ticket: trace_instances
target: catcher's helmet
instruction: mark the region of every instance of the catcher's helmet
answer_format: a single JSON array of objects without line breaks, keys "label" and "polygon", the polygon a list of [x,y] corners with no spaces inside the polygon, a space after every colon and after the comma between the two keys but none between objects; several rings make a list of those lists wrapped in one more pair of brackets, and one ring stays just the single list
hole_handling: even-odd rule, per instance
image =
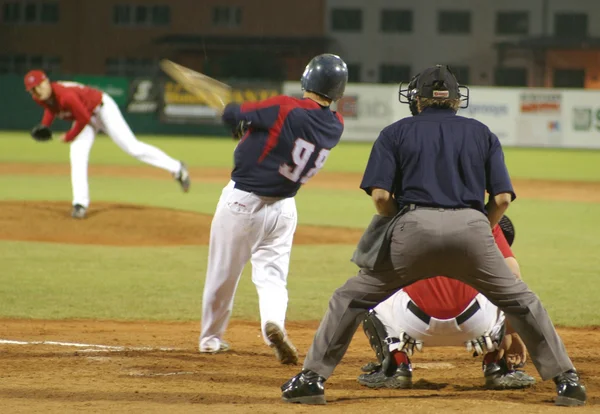
[{"label": "catcher's helmet", "polygon": [[505,215],[503,215],[498,224],[500,227],[510,247],[513,243],[515,238],[515,229],[513,224],[511,220]]},{"label": "catcher's helmet", "polygon": [[348,69],[346,64],[339,56],[332,54],[322,54],[313,58],[306,67],[301,79],[301,84],[302,90],[309,91],[335,101],[342,97],[345,89],[348,78]]},{"label": "catcher's helmet", "polygon": [[460,99],[463,103],[460,108],[468,108],[469,94],[469,88],[459,83],[448,65],[436,65],[426,69],[412,78],[406,87],[404,82],[400,83],[399,92],[399,102],[411,104],[411,112],[415,116],[416,108],[416,97],[440,99]]}]

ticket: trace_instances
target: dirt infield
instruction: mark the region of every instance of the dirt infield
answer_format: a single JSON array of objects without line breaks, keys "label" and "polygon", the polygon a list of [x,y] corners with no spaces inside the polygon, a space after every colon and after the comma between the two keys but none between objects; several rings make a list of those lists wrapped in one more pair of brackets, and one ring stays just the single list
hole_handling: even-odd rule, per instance
[{"label": "dirt infield", "polygon": [[[413,359],[415,386],[413,390],[371,390],[361,387],[356,381],[360,366],[372,359],[373,355],[362,332],[357,333],[347,355],[327,384],[328,407],[309,407],[289,405],[280,401],[279,386],[301,368],[278,365],[270,349],[263,343],[257,322],[234,321],[225,337],[233,345],[230,353],[204,356],[196,351],[200,323],[10,320],[0,320],[0,413],[135,412],[151,413],[216,412],[231,413],[254,412],[329,412],[360,413],[366,412],[463,413],[513,412],[524,413],[549,413],[563,411],[553,406],[554,391],[552,382],[539,383],[530,389],[515,391],[484,391],[479,361],[460,348],[428,348]],[[123,204],[95,202],[84,222],[70,219],[68,202],[12,202],[0,202],[0,239],[123,246],[199,245],[208,243],[210,216],[191,212]],[[589,404],[579,411],[600,412],[600,329],[561,329],[560,333],[588,388]],[[520,197],[600,202],[600,183],[563,183],[517,180],[515,184]],[[295,237],[296,244],[356,244],[362,230],[300,226]],[[145,167],[123,167],[91,166],[91,175],[130,176],[158,179],[171,179],[163,172]],[[69,175],[68,166],[0,164],[0,174]],[[308,186],[324,188],[358,188],[360,174],[330,174],[318,175]],[[289,322],[288,329],[303,358],[311,342],[318,322]],[[229,171],[218,169],[192,169],[196,181],[226,183]],[[539,380],[532,365],[528,364],[527,371]]]},{"label": "dirt infield", "polygon": [[[0,367],[2,412],[142,412],[147,413],[220,412],[225,413],[262,412],[308,412],[316,409],[286,404],[280,401],[280,385],[297,372],[300,367],[279,365],[269,348],[261,341],[258,323],[234,321],[225,337],[233,344],[230,353],[215,355],[198,354],[197,349],[199,323],[114,322],[108,321],[40,321],[0,320],[0,339],[20,340],[22,344],[0,343]],[[361,365],[373,358],[363,333],[358,331],[345,359],[327,383],[328,407],[316,408],[317,412],[362,413],[366,412],[463,413],[544,413],[560,412],[552,403],[554,392],[552,382],[539,383],[527,390],[509,391],[484,391],[479,359],[472,358],[463,348],[428,348],[413,358],[415,386],[412,390],[370,390],[359,385],[356,380]],[[588,386],[590,403],[580,411],[596,412],[600,411],[600,366],[600,332],[563,328],[561,334]],[[289,332],[304,357],[317,326],[316,322],[288,324]],[[32,344],[37,341],[51,341],[55,344]],[[528,372],[535,374],[533,367],[529,365]]]},{"label": "dirt infield", "polygon": [[[70,202],[46,202],[0,201],[0,240],[37,241],[82,244],[129,246],[207,245],[210,233],[211,216],[194,212],[127,204],[95,202],[88,212],[88,218],[82,221],[74,220],[70,217]],[[359,229],[350,229],[299,225],[294,238],[294,244],[356,244],[363,232]]]}]

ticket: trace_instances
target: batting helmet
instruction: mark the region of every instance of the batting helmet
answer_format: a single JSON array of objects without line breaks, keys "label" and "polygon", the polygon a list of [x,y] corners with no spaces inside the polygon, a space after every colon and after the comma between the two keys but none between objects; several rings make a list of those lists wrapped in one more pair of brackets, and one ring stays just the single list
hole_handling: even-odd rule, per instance
[{"label": "batting helmet", "polygon": [[313,92],[334,101],[338,100],[343,96],[348,78],[348,69],[346,64],[339,56],[332,54],[322,54],[313,58],[306,67],[301,79],[301,84],[302,90]]}]

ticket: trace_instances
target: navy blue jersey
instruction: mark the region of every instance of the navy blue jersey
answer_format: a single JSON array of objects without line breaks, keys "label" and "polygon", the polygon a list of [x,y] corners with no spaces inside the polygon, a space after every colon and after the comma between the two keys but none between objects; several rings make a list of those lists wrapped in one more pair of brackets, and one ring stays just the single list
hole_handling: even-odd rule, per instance
[{"label": "navy blue jersey", "polygon": [[448,208],[473,208],[485,213],[485,190],[492,196],[502,193],[510,193],[514,199],[515,195],[505,163],[501,145],[497,137],[483,124],[473,119],[457,116],[453,110],[426,108],[420,114],[400,120],[383,129],[373,146],[360,188],[370,194],[372,188],[380,188],[393,193],[400,207],[409,204]]},{"label": "navy blue jersey", "polygon": [[233,127],[241,121],[249,122],[249,129],[240,141],[234,153],[234,167],[231,178],[236,182],[236,188],[263,196],[282,197],[293,197],[303,183],[316,174],[323,166],[331,149],[337,145],[343,132],[343,120],[340,114],[320,105],[311,99],[300,99],[287,96],[278,96],[256,103],[230,104],[226,106],[223,115],[223,121]]}]

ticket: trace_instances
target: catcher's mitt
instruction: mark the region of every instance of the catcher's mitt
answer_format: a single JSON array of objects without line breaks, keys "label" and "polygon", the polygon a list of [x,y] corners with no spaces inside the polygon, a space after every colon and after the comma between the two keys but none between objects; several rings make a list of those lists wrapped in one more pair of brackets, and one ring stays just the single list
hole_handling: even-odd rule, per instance
[{"label": "catcher's mitt", "polygon": [[47,127],[43,125],[37,125],[32,129],[31,134],[34,140],[41,142],[47,141],[51,139],[52,139],[52,133],[49,127]]},{"label": "catcher's mitt", "polygon": [[234,139],[239,140],[241,139],[248,130],[250,125],[250,122],[249,122],[242,120],[232,129],[232,135]]},{"label": "catcher's mitt", "polygon": [[510,247],[513,244],[515,236],[515,229],[513,224],[511,220],[505,215],[504,214],[498,223]]}]

